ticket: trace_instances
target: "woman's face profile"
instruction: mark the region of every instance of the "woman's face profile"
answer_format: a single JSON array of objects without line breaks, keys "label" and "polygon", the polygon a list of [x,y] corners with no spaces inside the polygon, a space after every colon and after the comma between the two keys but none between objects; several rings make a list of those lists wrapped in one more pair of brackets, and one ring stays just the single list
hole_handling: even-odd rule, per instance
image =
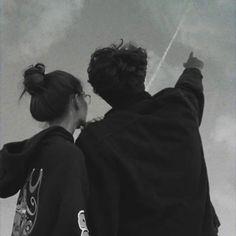
[{"label": "woman's face profile", "polygon": [[77,119],[77,127],[84,126],[86,122],[87,116],[88,107],[89,101],[87,101],[87,96],[83,91],[80,95],[78,94],[75,95],[75,102],[77,105],[75,111],[76,109],[75,115]]}]

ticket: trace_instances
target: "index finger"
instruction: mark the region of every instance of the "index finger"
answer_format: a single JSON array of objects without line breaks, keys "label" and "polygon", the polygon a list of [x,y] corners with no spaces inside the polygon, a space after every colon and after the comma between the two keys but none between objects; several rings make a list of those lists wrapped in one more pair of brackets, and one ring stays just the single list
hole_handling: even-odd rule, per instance
[{"label": "index finger", "polygon": [[194,54],[192,50],[189,56],[189,58],[193,58],[193,56]]}]

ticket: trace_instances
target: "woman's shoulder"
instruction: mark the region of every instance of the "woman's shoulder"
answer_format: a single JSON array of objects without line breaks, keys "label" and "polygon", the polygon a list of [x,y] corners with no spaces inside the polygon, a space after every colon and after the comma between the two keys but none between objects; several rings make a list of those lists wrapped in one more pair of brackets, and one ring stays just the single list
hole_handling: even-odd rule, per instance
[{"label": "woman's shoulder", "polygon": [[62,138],[55,138],[53,141],[52,139],[51,148],[53,151],[53,153],[57,154],[60,156],[67,156],[67,158],[72,158],[72,159],[76,157],[76,159],[80,157],[83,158],[84,158],[84,156],[81,150],[78,146],[76,146],[74,142],[69,141]]},{"label": "woman's shoulder", "polygon": [[79,165],[79,166],[84,165],[84,161],[85,161],[84,155],[79,147],[74,144],[75,143],[70,140],[68,140],[60,136],[52,136],[54,137],[49,137],[41,143],[40,152],[41,153],[40,157],[41,161],[46,162],[50,162],[54,163],[54,167],[62,165],[68,166]]}]

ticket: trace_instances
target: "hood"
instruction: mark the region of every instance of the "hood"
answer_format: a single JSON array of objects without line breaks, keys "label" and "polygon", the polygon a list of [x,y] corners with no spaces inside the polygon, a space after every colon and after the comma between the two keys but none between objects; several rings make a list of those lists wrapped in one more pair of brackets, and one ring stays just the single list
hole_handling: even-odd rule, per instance
[{"label": "hood", "polygon": [[17,193],[19,189],[21,189],[24,184],[28,174],[29,163],[33,160],[32,156],[41,145],[40,145],[42,141],[51,136],[59,135],[73,142],[73,136],[67,131],[64,128],[56,126],[58,127],[51,127],[40,132],[29,139],[24,140],[19,142],[14,142],[5,144],[0,152],[0,197],[5,198],[13,195]]}]

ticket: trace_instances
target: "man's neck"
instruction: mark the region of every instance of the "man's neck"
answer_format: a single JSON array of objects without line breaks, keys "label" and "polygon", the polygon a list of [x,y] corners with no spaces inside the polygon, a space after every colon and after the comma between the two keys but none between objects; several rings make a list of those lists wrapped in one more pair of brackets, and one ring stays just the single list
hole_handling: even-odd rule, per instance
[{"label": "man's neck", "polygon": [[127,109],[140,102],[143,100],[150,98],[151,96],[148,92],[144,91],[142,92],[141,92],[123,100],[123,102],[120,102],[119,105],[113,107],[113,109]]}]

